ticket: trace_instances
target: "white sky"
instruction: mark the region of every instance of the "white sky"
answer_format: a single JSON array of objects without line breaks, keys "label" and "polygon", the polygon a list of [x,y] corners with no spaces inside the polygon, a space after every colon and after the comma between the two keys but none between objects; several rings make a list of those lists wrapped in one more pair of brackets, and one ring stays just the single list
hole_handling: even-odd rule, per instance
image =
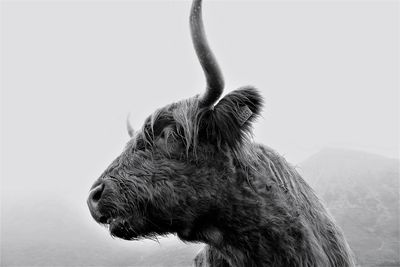
[{"label": "white sky", "polygon": [[[204,88],[204,78],[192,48],[188,27],[189,1],[95,2],[37,2],[2,2],[2,31],[1,87],[2,137],[2,193],[13,195],[23,190],[44,190],[75,193],[83,204],[89,187],[107,166],[121,151],[128,139],[125,127],[126,115],[130,112],[133,125],[138,129],[147,116],[157,108],[174,101],[201,93]],[[242,85],[251,84],[259,88],[267,101],[262,117],[255,126],[255,139],[275,149],[295,165],[323,147],[338,147],[364,150],[390,157],[399,157],[399,2],[326,1],[320,2],[204,1],[204,18],[209,39],[225,74],[226,93]]]}]

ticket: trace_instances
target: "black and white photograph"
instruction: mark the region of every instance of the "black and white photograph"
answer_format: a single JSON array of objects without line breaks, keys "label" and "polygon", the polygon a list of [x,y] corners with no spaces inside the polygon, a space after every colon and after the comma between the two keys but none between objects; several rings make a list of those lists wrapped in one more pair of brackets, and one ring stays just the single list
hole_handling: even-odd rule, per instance
[{"label": "black and white photograph", "polygon": [[381,267],[400,266],[400,3],[393,0],[133,0],[2,0],[1,4],[1,95],[0,266],[9,267],[275,267]]}]

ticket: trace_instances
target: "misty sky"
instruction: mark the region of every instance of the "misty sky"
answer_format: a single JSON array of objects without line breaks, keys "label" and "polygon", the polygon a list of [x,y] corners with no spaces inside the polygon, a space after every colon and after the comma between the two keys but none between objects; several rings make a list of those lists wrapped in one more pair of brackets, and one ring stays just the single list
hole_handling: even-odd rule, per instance
[{"label": "misty sky", "polygon": [[[139,128],[146,117],[158,107],[203,92],[205,81],[191,44],[188,23],[190,1],[57,2],[11,2],[3,1],[1,13],[2,31],[1,123],[2,143],[2,197],[12,203],[12,197],[45,192],[50,192],[75,198],[81,205],[82,213],[89,218],[84,202],[91,184],[122,150],[128,138],[125,128],[125,120],[130,111],[133,126]],[[399,144],[399,4],[395,1],[278,2],[266,1],[204,1],[204,20],[210,43],[216,54],[226,78],[226,93],[248,83],[258,87],[265,98],[265,107],[262,116],[255,125],[255,140],[276,149],[295,165],[325,146],[356,149],[398,158]]]}]

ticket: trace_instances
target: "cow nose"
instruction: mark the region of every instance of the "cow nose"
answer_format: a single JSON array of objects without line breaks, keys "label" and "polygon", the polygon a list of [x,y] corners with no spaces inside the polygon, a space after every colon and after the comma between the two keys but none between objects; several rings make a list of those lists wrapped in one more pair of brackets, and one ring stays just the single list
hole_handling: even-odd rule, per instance
[{"label": "cow nose", "polygon": [[88,203],[89,208],[92,213],[97,211],[97,207],[100,200],[102,196],[104,189],[105,186],[104,183],[99,183],[99,184],[94,186],[90,191],[89,196],[87,200],[87,205]]}]

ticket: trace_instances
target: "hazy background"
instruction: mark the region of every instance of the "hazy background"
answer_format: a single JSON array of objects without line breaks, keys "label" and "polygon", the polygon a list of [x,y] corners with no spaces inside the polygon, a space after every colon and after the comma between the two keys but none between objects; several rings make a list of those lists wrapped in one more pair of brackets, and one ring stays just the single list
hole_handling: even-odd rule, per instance
[{"label": "hazy background", "polygon": [[[156,109],[171,102],[203,92],[205,81],[191,44],[188,23],[190,1],[58,1],[38,2],[2,1],[1,9],[1,265],[69,265],[128,264],[147,254],[149,260],[156,251],[180,248],[189,260],[198,248],[178,244],[173,240],[164,240],[159,244],[152,242],[128,242],[113,239],[91,219],[85,202],[89,188],[98,176],[121,151],[128,139],[125,127],[126,116],[130,112],[133,126],[138,129],[146,117]],[[273,147],[296,166],[325,147],[359,150],[390,158],[399,159],[399,3],[395,1],[311,1],[205,1],[203,13],[208,38],[226,76],[226,93],[248,83],[259,88],[266,100],[263,116],[255,126],[255,140]],[[391,170],[392,191],[398,192],[398,159]],[[132,251],[131,258],[119,257],[118,251]],[[394,215],[398,215],[398,194],[394,209]],[[92,253],[98,262],[84,257]],[[334,152],[336,158],[347,157]],[[60,262],[61,257],[69,262]]]}]

